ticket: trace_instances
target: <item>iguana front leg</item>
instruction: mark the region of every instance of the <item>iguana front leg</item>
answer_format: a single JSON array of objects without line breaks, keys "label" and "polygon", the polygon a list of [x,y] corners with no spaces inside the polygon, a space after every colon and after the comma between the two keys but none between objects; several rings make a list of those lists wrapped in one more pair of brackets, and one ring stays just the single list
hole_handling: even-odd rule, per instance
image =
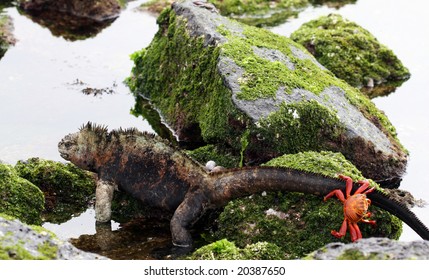
[{"label": "iguana front leg", "polygon": [[180,247],[191,247],[193,241],[190,233],[188,229],[202,216],[207,200],[201,191],[191,192],[188,192],[183,201],[175,211],[170,223],[170,227],[172,238],[173,245]]},{"label": "iguana front leg", "polygon": [[95,217],[97,222],[106,222],[110,221],[111,217],[111,204],[113,197],[114,190],[117,189],[117,185],[111,182],[99,179],[96,185],[96,192],[95,213]]}]

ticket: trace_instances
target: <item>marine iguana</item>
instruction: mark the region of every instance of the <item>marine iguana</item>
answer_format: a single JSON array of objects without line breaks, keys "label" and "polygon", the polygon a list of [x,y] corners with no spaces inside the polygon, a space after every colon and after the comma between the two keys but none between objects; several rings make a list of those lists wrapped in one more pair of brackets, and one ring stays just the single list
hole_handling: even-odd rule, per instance
[{"label": "marine iguana", "polygon": [[[293,169],[274,167],[248,167],[209,172],[200,164],[158,136],[135,129],[120,129],[109,132],[106,127],[88,123],[77,132],[67,135],[59,142],[58,147],[61,156],[81,168],[99,174],[96,190],[96,221],[107,222],[111,217],[111,203],[115,189],[125,191],[149,206],[156,207],[174,213],[170,222],[173,245],[181,247],[191,247],[192,239],[189,230],[207,209],[220,208],[233,199],[265,191],[278,191],[299,192],[323,196],[336,189],[343,189],[345,184],[343,180]],[[367,195],[374,205],[386,210],[406,223],[424,239],[429,241],[429,230],[405,205],[389,197],[378,189]],[[354,184],[353,193],[358,188],[359,184]]]}]

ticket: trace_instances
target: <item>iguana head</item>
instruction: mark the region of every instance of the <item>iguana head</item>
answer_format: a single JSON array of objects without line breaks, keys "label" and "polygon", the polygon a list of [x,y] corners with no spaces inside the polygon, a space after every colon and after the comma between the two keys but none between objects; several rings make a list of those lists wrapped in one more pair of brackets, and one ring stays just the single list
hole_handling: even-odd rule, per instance
[{"label": "iguana head", "polygon": [[92,123],[88,123],[77,132],[66,135],[58,144],[58,149],[61,156],[62,157],[83,169],[95,172],[96,170],[96,165],[99,154],[100,155],[99,151],[102,151],[105,145],[107,132],[106,128],[94,125]]}]

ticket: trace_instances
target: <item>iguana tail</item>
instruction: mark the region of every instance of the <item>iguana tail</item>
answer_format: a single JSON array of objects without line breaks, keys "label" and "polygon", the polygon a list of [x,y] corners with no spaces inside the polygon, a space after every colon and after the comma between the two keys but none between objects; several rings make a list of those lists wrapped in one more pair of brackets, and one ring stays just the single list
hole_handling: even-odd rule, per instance
[{"label": "iguana tail", "polygon": [[[249,168],[234,169],[216,173],[212,175],[216,178],[214,185],[215,195],[214,200],[218,206],[224,205],[229,201],[236,198],[266,191],[276,191],[299,192],[323,196],[335,189],[339,189],[343,190],[345,187],[345,182],[339,179],[328,177],[318,174],[291,169],[274,167],[253,167]],[[391,198],[379,191],[375,191],[367,195],[372,202],[372,204],[387,211],[400,219],[413,229],[416,233],[424,239],[429,241],[429,230],[408,207],[395,199]],[[359,186],[358,184],[354,184],[352,192],[353,194]]]}]

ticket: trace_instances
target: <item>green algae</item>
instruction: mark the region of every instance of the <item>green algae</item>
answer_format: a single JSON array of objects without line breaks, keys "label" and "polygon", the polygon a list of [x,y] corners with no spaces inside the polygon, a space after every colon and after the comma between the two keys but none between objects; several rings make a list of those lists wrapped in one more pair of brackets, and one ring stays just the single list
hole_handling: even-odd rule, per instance
[{"label": "green algae", "polygon": [[193,158],[197,161],[204,165],[207,162],[211,160],[215,161],[217,165],[222,167],[229,168],[239,167],[240,163],[240,157],[232,154],[231,150],[218,146],[211,144],[209,144],[187,152],[187,154]]},{"label": "green algae", "polygon": [[[56,259],[57,256],[58,246],[48,241],[43,242],[37,246],[37,252],[33,252],[29,251],[25,244],[25,240],[21,240],[17,242],[13,240],[12,235],[15,233],[8,231],[4,234],[0,235],[0,260],[49,260]],[[35,234],[38,234],[42,236],[46,236],[46,235],[55,240],[57,239],[56,235],[48,230],[40,226],[34,225],[29,225],[30,230],[33,230]],[[0,218],[6,219],[11,221],[15,219],[14,217],[1,213],[0,214]]]},{"label": "green algae", "polygon": [[[322,198],[318,196],[295,193],[270,192],[262,195],[254,195],[250,197],[239,199],[229,202],[219,217],[218,229],[213,236],[218,239],[226,238],[241,247],[258,242],[268,242],[279,246],[285,253],[285,259],[294,259],[303,257],[309,253],[331,242],[338,242],[339,240],[331,235],[331,230],[339,230],[344,218],[341,203],[334,199],[323,202]],[[326,176],[337,177],[337,173],[344,174],[358,180],[364,179],[361,173],[339,153],[327,152],[309,152],[287,155],[272,160],[265,165],[295,168],[306,171],[320,173]],[[358,224],[364,237],[375,236],[383,236],[394,239],[399,238],[402,230],[402,223],[398,218],[381,209],[371,206],[370,209],[377,224],[376,228],[366,224]],[[349,233],[340,242],[350,243]],[[375,185],[375,182],[371,181],[371,185]]]},{"label": "green algae", "polygon": [[[222,77],[218,71],[218,62],[222,59],[230,59],[244,71],[239,81],[239,91],[233,93],[237,99],[249,102],[266,98],[276,99],[279,89],[286,94],[297,88],[319,94],[331,86],[341,89],[350,103],[360,111],[391,139],[398,150],[404,150],[397,138],[396,130],[384,114],[363,94],[318,65],[305,48],[289,39],[275,34],[267,30],[248,26],[231,21],[232,27],[219,23],[216,31],[226,39],[221,43],[214,40],[206,43],[204,36],[195,37],[187,27],[187,19],[176,15],[173,9],[165,9],[158,18],[159,30],[154,39],[148,47],[132,55],[135,64],[128,82],[137,99],[140,95],[150,100],[177,134],[178,138],[190,143],[202,143],[218,145],[230,148],[233,155],[241,155],[241,165],[257,164],[283,154],[309,150],[324,150],[338,149],[341,144],[344,128],[336,116],[336,112],[315,101],[303,101],[293,104],[280,104],[278,111],[272,113],[256,122],[234,105],[231,95],[231,89],[227,88],[224,81],[227,77]],[[267,50],[274,51],[290,63],[269,60],[254,50]],[[299,112],[300,118],[295,118],[293,112]],[[353,152],[341,151],[348,155]],[[250,134],[244,138],[245,132]],[[246,146],[242,140],[247,140]]]},{"label": "green algae", "polygon": [[0,164],[0,212],[15,217],[24,222],[30,224],[41,224],[41,213],[44,208],[44,197],[39,188],[29,181],[19,176],[12,166],[4,164]]},{"label": "green algae", "polygon": [[167,122],[171,124],[175,130],[189,131],[199,139],[201,134],[204,141],[208,143],[216,143],[226,139],[239,139],[240,135],[239,131],[234,132],[236,126],[242,126],[241,121],[231,124],[230,120],[244,119],[232,103],[228,89],[224,86],[223,81],[216,68],[219,55],[219,48],[211,45],[204,46],[204,39],[191,37],[186,29],[186,20],[175,15],[173,11],[167,9],[158,17],[159,30],[149,47],[132,55],[135,65],[132,71],[132,75],[127,81],[135,95],[140,94],[149,99],[162,113]]},{"label": "green algae", "polygon": [[[207,2],[212,3],[218,10],[221,15],[232,18],[249,25],[258,26],[274,26],[283,23],[289,18],[297,16],[302,9],[308,6],[308,0],[280,0],[276,1],[256,0],[208,0]],[[146,10],[157,14],[170,5],[175,1],[169,0],[150,0],[140,6],[142,10]]]},{"label": "green algae", "polygon": [[265,242],[259,242],[254,244],[248,245],[243,248],[238,248],[234,243],[227,240],[227,239],[223,239],[204,246],[198,249],[190,255],[187,259],[194,260],[278,260],[283,259],[283,254],[280,248],[276,245]]},{"label": "green algae", "polygon": [[[239,99],[248,100],[253,100],[270,97],[275,99],[277,90],[282,87],[286,93],[290,93],[294,88],[301,88],[317,94],[330,86],[346,87],[345,83],[337,79],[328,71],[323,70],[313,63],[309,54],[307,59],[297,58],[293,53],[293,48],[297,49],[307,54],[307,51],[297,44],[285,37],[273,33],[267,30],[243,25],[244,30],[243,33],[244,37],[235,35],[229,32],[220,30],[229,41],[221,46],[222,51],[222,55],[230,58],[239,66],[243,68],[245,72],[240,82],[240,92],[236,94]],[[279,61],[271,61],[256,54],[254,50],[255,47],[275,50],[279,51],[287,57],[294,66],[292,70],[286,64]]]},{"label": "green algae", "polygon": [[274,26],[283,23],[289,18],[297,16],[299,12],[309,4],[307,0],[280,0],[276,1],[256,0],[208,0],[217,7],[222,15],[230,17],[247,24],[255,26]]},{"label": "green algae", "polygon": [[[11,30],[13,29],[11,21],[11,19],[9,16],[0,14],[0,60],[4,55],[9,47],[15,43],[15,40],[12,34]],[[0,11],[1,13],[1,8]]]},{"label": "green algae", "polygon": [[69,220],[75,214],[85,211],[88,205],[89,200],[92,199],[95,193],[95,181],[92,174],[80,169],[74,165],[69,163],[65,164],[58,162],[36,158],[31,158],[26,161],[18,161],[14,168],[19,176],[28,180],[41,189],[45,195],[46,200],[45,211],[43,215],[45,221],[60,223]]},{"label": "green algae", "polygon": [[266,143],[273,150],[279,153],[286,151],[289,153],[295,153],[301,151],[316,150],[322,150],[326,144],[340,136],[344,132],[344,128],[337,118],[336,113],[314,100],[309,101],[305,101],[289,104],[282,103],[279,107],[278,111],[272,113],[258,122],[259,126],[257,130],[260,136],[264,138]]},{"label": "green algae", "polygon": [[314,55],[319,62],[330,70],[338,77],[346,81],[351,85],[359,88],[367,85],[370,80],[374,81],[375,85],[382,84],[386,84],[398,86],[410,77],[410,73],[408,70],[395,55],[392,50],[381,44],[378,41],[371,33],[353,22],[349,21],[341,16],[336,14],[331,14],[303,24],[298,30],[291,34],[290,38],[304,46]]}]

